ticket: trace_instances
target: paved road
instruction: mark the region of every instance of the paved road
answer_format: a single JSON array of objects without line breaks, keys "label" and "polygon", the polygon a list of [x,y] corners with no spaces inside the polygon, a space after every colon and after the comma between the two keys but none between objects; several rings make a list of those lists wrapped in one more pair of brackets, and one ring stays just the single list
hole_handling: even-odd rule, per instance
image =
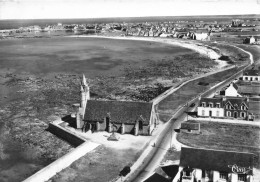
[{"label": "paved road", "polygon": [[[139,159],[135,162],[135,168],[139,168],[135,172],[131,172],[127,177],[123,179],[125,181],[140,182],[146,179],[158,166],[169,148],[174,133],[173,128],[179,128],[180,124],[185,118],[186,114],[185,113],[187,107],[182,107],[176,111],[174,115],[171,118],[165,125],[163,130],[157,138],[156,142],[155,147],[152,145],[148,146]],[[201,94],[201,96],[206,97],[212,95],[216,90],[220,90],[223,86],[225,86],[235,79],[241,76],[244,69],[248,68],[250,65],[247,66],[247,67],[232,76],[224,81],[216,85],[209,90]],[[162,95],[158,98],[154,100],[157,103],[164,99],[169,95],[176,91],[178,89],[173,89],[172,91]],[[253,58],[252,53],[242,50],[250,55],[251,65],[253,62]],[[198,103],[198,96],[188,103],[194,103],[192,102]]]}]

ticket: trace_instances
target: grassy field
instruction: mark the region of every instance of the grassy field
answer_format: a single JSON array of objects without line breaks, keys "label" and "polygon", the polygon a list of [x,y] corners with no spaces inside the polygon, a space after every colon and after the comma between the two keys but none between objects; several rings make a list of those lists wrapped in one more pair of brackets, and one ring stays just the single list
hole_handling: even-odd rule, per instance
[{"label": "grassy field", "polygon": [[236,45],[239,47],[245,50],[250,52],[250,54],[251,52],[253,56],[255,61],[255,64],[258,65],[260,64],[260,45],[248,45],[242,44],[244,45]]},{"label": "grassy field", "polygon": [[[22,147],[19,152],[19,156],[28,163],[20,168],[26,168],[26,166],[34,166],[30,162],[46,160],[47,162],[32,168],[28,171],[17,170],[21,172],[16,174],[20,181],[27,177],[48,163],[60,157],[72,149],[70,145],[54,136],[46,131],[48,123],[60,117],[70,114],[72,111],[72,104],[79,102],[79,88],[80,82],[79,73],[85,72],[87,76],[92,77],[87,80],[90,85],[92,98],[118,99],[139,100],[150,100],[162,92],[173,84],[179,84],[179,77],[186,76],[187,80],[192,76],[187,74],[193,72],[195,74],[208,72],[213,61],[199,55],[189,50],[189,56],[183,54],[187,53],[186,48],[183,53],[179,48],[175,49],[178,53],[174,54],[172,46],[168,46],[145,42],[141,42],[140,47],[136,47],[135,41],[129,43],[128,48],[123,47],[114,54],[122,58],[130,55],[131,59],[121,62],[113,59],[112,53],[109,53],[111,57],[96,58],[95,55],[99,52],[94,48],[88,51],[93,51],[92,54],[86,54],[87,47],[80,47],[77,52],[73,52],[73,49],[77,49],[75,40],[67,47],[70,51],[61,51],[62,47],[58,47],[64,42],[62,41],[55,45],[56,50],[50,50],[49,54],[47,53],[50,48],[51,40],[48,40],[43,52],[35,54],[35,50],[40,50],[41,44],[36,42],[29,46],[31,40],[24,40],[13,46],[15,40],[10,40],[3,48],[0,54],[5,57],[1,63],[0,83],[9,88],[2,96],[10,92],[19,93],[21,96],[11,103],[5,105],[0,107],[0,117],[4,124],[5,137],[21,143]],[[95,170],[91,171],[82,171],[90,168],[93,163],[88,162],[91,158],[91,156],[80,164],[74,164],[74,168],[68,168],[73,177],[64,176],[73,179],[79,176],[86,180],[86,176],[96,176],[101,173],[100,169],[102,165],[97,165],[103,160],[108,164],[113,164],[112,167],[107,166],[109,173],[102,174],[105,179],[111,179],[127,163],[135,160],[138,155],[138,151],[120,151],[122,158],[111,157],[111,162],[108,156],[113,156],[119,152],[102,148],[97,151],[100,155],[95,159],[96,175]],[[225,78],[224,74],[231,75],[238,70],[234,70],[210,77],[206,80],[201,79],[186,86],[174,95],[162,102],[159,106],[159,111],[167,115],[161,115],[162,121],[168,121],[169,115],[173,113],[178,106],[205,89],[209,88],[213,84]],[[12,162],[12,165],[0,170],[0,178],[11,176],[17,169],[17,164]],[[111,49],[105,50],[100,41],[97,45],[104,55],[111,51]],[[11,153],[10,149],[6,150],[8,143],[4,143],[4,152]],[[199,81],[210,83],[206,86],[198,85]],[[163,79],[169,79],[170,83],[164,84]],[[85,39],[80,41],[80,45],[85,45]],[[131,69],[135,70],[136,75],[131,75]],[[33,154],[28,158],[21,154]],[[82,63],[90,58],[89,64]],[[8,47],[14,48],[5,52]],[[69,70],[72,74],[63,73]],[[125,55],[123,54],[124,50],[129,52]],[[158,75],[151,76],[158,71]],[[17,57],[14,61],[8,60]],[[58,63],[52,60],[59,59]],[[106,44],[111,44],[110,39]],[[57,180],[63,179],[62,175]],[[193,60],[189,65],[189,59]],[[114,69],[118,71],[112,74]],[[95,77],[101,73],[104,75]],[[88,155],[96,155],[94,152]],[[25,50],[29,51],[28,56]],[[24,49],[22,45],[27,45]],[[137,64],[134,68],[132,64]],[[124,155],[129,156],[124,159]],[[32,161],[30,157],[35,157]],[[77,169],[81,172],[76,173]],[[128,63],[134,60],[130,65]],[[143,55],[146,50],[147,54]],[[162,85],[158,84],[162,81]],[[0,98],[4,100],[8,98]],[[11,156],[15,156],[14,152]],[[148,68],[149,71],[144,70]]]},{"label": "grassy field", "polygon": [[[238,124],[222,123],[206,121],[188,121],[194,123],[200,123],[201,129],[201,134],[197,134],[181,133],[177,135],[177,140],[182,143],[192,147],[205,148],[234,151],[255,153],[258,157],[260,154],[260,140],[259,136],[260,132],[260,126],[254,126]],[[255,163],[256,167],[259,168],[260,166],[260,161],[259,157]]]},{"label": "grassy field", "polygon": [[115,178],[119,176],[120,171],[126,166],[132,165],[132,162],[136,160],[139,155],[140,151],[132,150],[117,150],[101,146],[96,149],[73,163],[72,165],[56,175],[49,181],[54,182],[59,182],[82,181],[89,181],[102,182],[106,181],[108,182]]},{"label": "grassy field", "polygon": [[[154,94],[162,92],[166,89],[160,86],[151,88],[144,88],[136,89],[136,85],[146,85],[147,81],[131,79],[125,79],[125,68],[130,67],[133,69],[142,67],[148,64],[146,60],[152,61],[171,60],[176,56],[182,56],[182,54],[194,54],[192,50],[156,43],[152,43],[141,41],[129,41],[101,40],[85,39],[81,40],[66,38],[56,38],[52,39],[40,39],[4,40],[0,42],[1,48],[0,53],[1,57],[0,70],[0,100],[1,104],[0,109],[1,129],[0,133],[1,137],[0,142],[0,179],[20,181],[31,175],[43,167],[70,151],[72,148],[69,144],[61,140],[47,131],[48,123],[54,120],[58,117],[62,117],[73,112],[72,104],[80,102],[80,75],[84,72],[88,78],[88,82],[91,88],[91,98],[122,99],[134,99],[136,94],[145,94],[150,95],[148,98],[154,97]],[[152,93],[144,93],[150,89]],[[128,86],[132,88],[129,92]],[[16,170],[19,168],[27,170]],[[147,53],[145,57],[143,53]]]},{"label": "grassy field", "polygon": [[[190,82],[177,91],[175,93],[170,95],[165,99],[158,104],[158,110],[160,114],[159,114],[161,121],[166,122],[167,122],[180,106],[182,106],[190,100],[209,88],[223,80],[231,76],[238,71],[237,68],[233,68],[233,69],[218,73],[212,75],[205,78],[201,78],[197,80]],[[205,85],[201,84],[199,83],[204,83]]]}]

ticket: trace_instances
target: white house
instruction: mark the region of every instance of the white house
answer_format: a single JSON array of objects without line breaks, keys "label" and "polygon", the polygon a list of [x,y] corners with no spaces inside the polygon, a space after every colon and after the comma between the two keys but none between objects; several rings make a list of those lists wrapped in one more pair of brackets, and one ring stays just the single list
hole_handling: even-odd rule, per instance
[{"label": "white house", "polygon": [[243,72],[243,75],[242,80],[248,82],[260,82],[260,71],[259,69],[255,70],[256,69],[250,69],[252,70],[247,70]]},{"label": "white house", "polygon": [[224,89],[225,90],[220,91],[220,95],[230,97],[242,97],[238,92],[238,86],[234,83],[232,82],[229,86]]},{"label": "white house", "polygon": [[197,108],[197,115],[201,117],[213,117],[220,118],[224,117],[224,109],[223,105],[222,98],[202,98],[201,97],[199,106]]},{"label": "white house", "polygon": [[181,151],[181,155],[179,167],[179,170],[173,181],[173,182],[177,182],[179,180],[182,182],[192,182],[196,181],[209,182],[253,182],[253,164],[254,154],[250,153],[236,152],[231,151],[215,150],[204,149],[186,148],[182,147]]},{"label": "white house", "polygon": [[256,39],[252,36],[250,37],[248,37],[244,39],[243,43],[246,44],[252,44],[256,42]]}]

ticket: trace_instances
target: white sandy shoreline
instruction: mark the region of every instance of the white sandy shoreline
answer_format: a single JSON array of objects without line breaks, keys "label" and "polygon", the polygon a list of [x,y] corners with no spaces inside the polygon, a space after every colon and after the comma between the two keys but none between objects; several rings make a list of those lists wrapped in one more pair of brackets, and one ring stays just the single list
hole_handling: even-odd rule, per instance
[{"label": "white sandy shoreline", "polygon": [[219,59],[221,55],[206,46],[197,42],[196,44],[191,41],[190,43],[184,41],[173,39],[159,38],[161,37],[156,38],[150,37],[116,37],[108,36],[90,35],[73,35],[69,36],[65,36],[67,37],[86,38],[103,38],[110,39],[129,40],[147,41],[163,43],[182,47],[193,50],[194,51],[206,56],[212,59],[218,63],[219,64],[215,67],[218,68],[222,68],[227,66],[228,65],[226,61],[223,61],[219,60]]}]

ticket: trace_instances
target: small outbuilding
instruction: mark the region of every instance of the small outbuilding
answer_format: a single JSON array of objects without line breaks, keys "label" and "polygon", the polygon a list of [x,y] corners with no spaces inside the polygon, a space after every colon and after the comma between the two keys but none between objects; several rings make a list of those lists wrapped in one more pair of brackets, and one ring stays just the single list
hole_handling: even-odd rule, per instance
[{"label": "small outbuilding", "polygon": [[186,133],[190,133],[199,134],[200,132],[200,123],[190,123],[184,122],[186,123],[181,123],[181,126],[180,131]]}]

